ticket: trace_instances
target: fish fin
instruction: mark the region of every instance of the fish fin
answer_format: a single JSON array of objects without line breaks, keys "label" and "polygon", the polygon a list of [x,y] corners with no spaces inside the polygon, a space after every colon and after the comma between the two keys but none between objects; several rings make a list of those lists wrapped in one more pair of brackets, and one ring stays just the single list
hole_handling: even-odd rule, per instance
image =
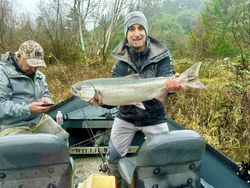
[{"label": "fish fin", "polygon": [[142,102],[138,103],[133,104],[137,107],[141,109],[146,110],[146,109]]},{"label": "fish fin", "polygon": [[126,78],[130,78],[141,79],[139,76],[139,74],[133,74],[125,76]]},{"label": "fish fin", "polygon": [[99,99],[95,97],[94,100],[94,105],[96,108],[97,110],[98,108]]},{"label": "fish fin", "polygon": [[200,65],[201,67],[202,62],[198,62],[200,63],[197,63],[192,66],[185,71],[181,74],[178,80],[180,80],[180,83],[182,83],[189,87],[195,88],[198,89],[206,89],[206,86],[203,85],[201,81],[200,81],[198,77],[199,73]]}]

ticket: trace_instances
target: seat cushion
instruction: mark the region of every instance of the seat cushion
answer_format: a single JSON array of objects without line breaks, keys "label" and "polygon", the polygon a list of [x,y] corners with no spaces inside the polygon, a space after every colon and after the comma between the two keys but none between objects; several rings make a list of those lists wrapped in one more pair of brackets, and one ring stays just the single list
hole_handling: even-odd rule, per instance
[{"label": "seat cushion", "polygon": [[61,138],[57,136],[50,134],[19,134],[15,135],[12,135],[0,137],[0,170],[5,170],[10,169],[31,167],[38,166],[42,166],[58,164],[70,162],[68,150],[66,142]]},{"label": "seat cushion", "polygon": [[203,153],[205,149],[206,143],[203,137],[197,132],[193,130],[179,130],[175,131],[163,132],[158,134],[152,135],[149,139],[144,142],[139,151],[137,159],[136,166],[160,166],[170,164],[186,163],[188,162],[201,160]]},{"label": "seat cushion", "polygon": [[130,158],[125,157],[125,158],[120,159],[118,164],[118,168],[121,175],[124,180],[129,184],[131,183],[132,177],[134,172],[136,160],[138,158],[134,157],[128,157]]}]

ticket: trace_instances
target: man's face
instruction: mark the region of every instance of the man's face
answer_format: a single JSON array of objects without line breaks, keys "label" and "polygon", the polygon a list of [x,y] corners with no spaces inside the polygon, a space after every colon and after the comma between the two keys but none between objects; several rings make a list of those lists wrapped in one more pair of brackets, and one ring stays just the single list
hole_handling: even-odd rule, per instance
[{"label": "man's face", "polygon": [[25,71],[26,71],[26,75],[30,75],[37,71],[38,67],[32,67],[27,63],[25,58],[21,57],[21,56],[19,53],[17,56],[17,60],[20,67]]},{"label": "man's face", "polygon": [[146,46],[146,33],[144,27],[138,24],[134,24],[136,25],[133,25],[128,29],[127,34],[127,39],[129,44],[135,49],[139,52],[143,51]]}]

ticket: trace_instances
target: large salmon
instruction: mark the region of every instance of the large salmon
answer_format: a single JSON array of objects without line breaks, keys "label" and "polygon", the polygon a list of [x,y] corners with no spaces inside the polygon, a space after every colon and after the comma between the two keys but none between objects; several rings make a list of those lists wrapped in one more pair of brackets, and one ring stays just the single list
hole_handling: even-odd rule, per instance
[{"label": "large salmon", "polygon": [[[146,109],[142,103],[142,101],[152,100],[150,99],[157,98],[166,88],[166,80],[170,78],[176,79],[179,83],[183,83],[185,86],[200,89],[207,89],[200,81],[198,77],[198,73],[201,65],[201,62],[195,64],[184,72],[178,77],[161,77],[141,79],[137,74],[133,74],[125,77],[109,78],[92,79],[79,82],[71,86],[73,89],[72,94],[76,95],[86,102],[90,101],[92,98],[97,97],[101,94],[103,104],[114,106],[129,105],[134,105],[142,109]],[[98,102],[95,99],[95,106]]]}]

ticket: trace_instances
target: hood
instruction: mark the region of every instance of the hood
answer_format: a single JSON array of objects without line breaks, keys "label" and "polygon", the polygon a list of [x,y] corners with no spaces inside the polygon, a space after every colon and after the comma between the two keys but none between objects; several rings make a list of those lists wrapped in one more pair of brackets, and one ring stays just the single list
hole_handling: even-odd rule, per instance
[{"label": "hood", "polygon": [[10,52],[5,52],[7,53],[1,54],[1,56],[0,61],[3,62],[10,64],[14,66],[14,62],[11,60],[12,59],[10,58],[15,56],[15,54]]},{"label": "hood", "polygon": [[[126,45],[127,41],[128,42],[126,38],[124,38],[111,53],[110,55],[115,58],[129,63],[129,56],[128,51]],[[149,53],[149,59],[153,59],[153,58],[162,54],[168,50],[164,44],[157,40],[151,37],[147,36],[150,40],[150,49],[151,49]]]}]

